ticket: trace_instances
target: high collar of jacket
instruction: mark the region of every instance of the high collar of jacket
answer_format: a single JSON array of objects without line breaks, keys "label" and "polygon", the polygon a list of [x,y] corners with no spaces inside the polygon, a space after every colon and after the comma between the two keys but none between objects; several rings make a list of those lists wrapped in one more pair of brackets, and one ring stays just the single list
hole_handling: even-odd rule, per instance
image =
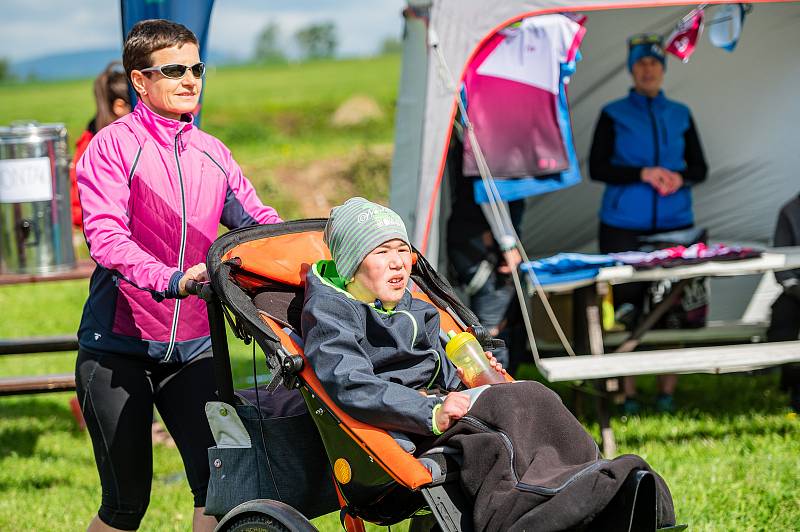
[{"label": "high collar of jacket", "polygon": [[[154,139],[160,144],[167,147],[173,147],[177,142],[179,149],[184,149],[188,142],[194,129],[193,120],[193,115],[188,113],[181,116],[180,120],[171,119],[160,115],[153,111],[141,101],[137,102],[133,113],[135,117],[142,125],[150,135]],[[176,140],[180,133],[180,140]]]},{"label": "high collar of jacket", "polygon": [[642,107],[646,107],[651,100],[653,106],[659,106],[663,104],[666,100],[663,90],[660,90],[658,94],[653,98],[643,95],[639,93],[632,87],[629,92],[629,99],[635,104]]}]

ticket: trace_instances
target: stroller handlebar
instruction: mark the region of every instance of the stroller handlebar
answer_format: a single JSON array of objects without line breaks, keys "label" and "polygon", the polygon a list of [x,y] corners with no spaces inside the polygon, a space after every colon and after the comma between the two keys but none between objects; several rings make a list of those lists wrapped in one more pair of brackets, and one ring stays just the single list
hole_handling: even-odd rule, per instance
[{"label": "stroller handlebar", "polygon": [[192,279],[186,281],[185,288],[189,295],[198,295],[200,290],[200,283]]},{"label": "stroller handlebar", "polygon": [[198,296],[202,299],[206,299],[206,294],[210,289],[210,282],[199,282],[192,279],[186,280],[185,288],[186,292],[190,295]]}]

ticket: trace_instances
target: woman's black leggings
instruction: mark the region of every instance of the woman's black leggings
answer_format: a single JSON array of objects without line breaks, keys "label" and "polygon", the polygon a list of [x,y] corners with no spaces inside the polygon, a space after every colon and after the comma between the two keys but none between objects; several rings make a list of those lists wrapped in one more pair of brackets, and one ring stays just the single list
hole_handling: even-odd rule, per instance
[{"label": "woman's black leggings", "polygon": [[76,366],[77,394],[91,439],[102,487],[102,503],[97,515],[106,525],[125,530],[137,530],[148,506],[153,472],[151,430],[153,407],[157,408],[181,455],[196,507],[204,507],[209,476],[207,449],[214,444],[204,410],[207,401],[216,400],[214,377],[210,350],[187,363],[165,364],[146,358],[79,350]]},{"label": "woman's black leggings", "polygon": [[[619,228],[607,225],[601,222],[599,226],[598,239],[600,252],[604,254],[637,250],[641,247],[640,237],[651,236],[668,230],[633,230]],[[624,303],[631,303],[636,310],[637,316],[641,314],[648,288],[651,283],[642,282],[638,283],[626,283],[613,286],[614,306],[618,307]],[[691,228],[691,225],[670,229],[670,231],[677,231]]]}]

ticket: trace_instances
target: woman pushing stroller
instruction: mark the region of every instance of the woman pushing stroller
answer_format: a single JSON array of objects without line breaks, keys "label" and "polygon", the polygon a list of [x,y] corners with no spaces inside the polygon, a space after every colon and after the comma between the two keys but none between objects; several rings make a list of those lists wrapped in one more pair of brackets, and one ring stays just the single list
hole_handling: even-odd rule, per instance
[{"label": "woman pushing stroller", "polygon": [[193,530],[212,530],[216,519],[203,513],[209,476],[207,450],[214,442],[204,414],[205,403],[216,398],[209,333],[204,302],[185,298],[187,280],[207,280],[205,257],[221,223],[229,228],[281,222],[275,210],[263,204],[228,150],[220,141],[195,127],[192,113],[198,105],[205,72],[196,36],[185,26],[165,20],[144,20],[133,26],[122,49],[125,75],[140,98],[134,110],[96,133],[76,167],[85,236],[95,267],[78,333],[79,349],[76,365],[77,393],[91,438],[102,487],[102,503],[88,530],[137,530],[148,506],[152,479],[151,421],[154,404],[179,448],[194,499]]},{"label": "woman pushing stroller", "polygon": [[[443,353],[438,309],[412,296],[407,287],[414,257],[403,222],[394,211],[360,198],[353,198],[332,210],[323,235],[333,260],[316,262],[307,274],[302,323],[305,354],[325,390],[337,405],[360,421],[409,436],[421,451],[444,444],[460,450],[463,462],[460,475],[463,491],[473,499],[475,529],[505,530],[512,529],[561,530],[585,527],[609,517],[602,513],[632,471],[650,469],[643,459],[629,454],[612,460],[603,460],[594,441],[551,390],[536,382],[517,382],[486,387],[478,395],[459,392],[464,388],[457,370]],[[669,490],[661,478],[655,475],[658,491],[657,515],[660,525],[674,524],[674,514]],[[503,369],[487,354],[496,369]]]}]

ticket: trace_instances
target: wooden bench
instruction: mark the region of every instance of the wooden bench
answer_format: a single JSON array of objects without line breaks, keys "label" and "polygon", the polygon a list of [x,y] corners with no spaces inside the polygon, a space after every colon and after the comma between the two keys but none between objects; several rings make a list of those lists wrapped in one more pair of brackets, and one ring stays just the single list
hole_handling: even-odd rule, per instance
[{"label": "wooden bench", "polygon": [[24,337],[9,339],[0,339],[0,355],[9,355],[49,353],[55,352],[78,351],[78,338],[74,335],[67,335],[43,337]]},{"label": "wooden bench", "polygon": [[591,356],[541,358],[538,365],[540,372],[549,382],[575,381],[650,374],[692,373],[710,373],[715,374],[747,371],[794,362],[800,362],[800,341],[672,349]]},{"label": "wooden bench", "polygon": [[[51,375],[0,378],[0,395],[27,394],[75,390],[75,378],[73,374],[55,374]],[[13,355],[76,351],[78,347],[76,335],[64,335],[62,336],[17,338],[0,340],[0,355]],[[46,273],[6,273],[0,274],[0,286],[7,286],[25,283],[53,282],[84,279],[90,277],[95,268],[95,263],[90,259],[79,259],[76,263],[76,267],[68,270]]]},{"label": "wooden bench", "polygon": [[[55,374],[36,376],[8,377],[0,379],[0,396],[70,391],[75,389],[75,377],[73,373],[67,374]],[[0,340],[0,355],[12,355],[74,351],[78,350],[78,341],[76,335],[65,335],[61,336],[41,337],[29,337]]]},{"label": "wooden bench", "polygon": [[[769,324],[763,323],[750,324],[725,322],[717,322],[701,328],[691,329],[651,329],[644,334],[638,346],[647,348],[668,346],[673,347],[694,347],[716,345],[743,344],[754,343],[766,341],[766,331]],[[617,332],[604,332],[603,337],[604,352],[611,352],[623,344],[630,334],[627,330]],[[537,338],[536,343],[540,352],[550,354],[561,354],[564,350],[562,345],[556,342],[544,340]]]},{"label": "wooden bench", "polygon": [[75,377],[74,373],[69,373],[65,374],[55,374],[40,376],[30,376],[7,378],[0,379],[0,396],[13,395],[69,391],[75,390]]}]

